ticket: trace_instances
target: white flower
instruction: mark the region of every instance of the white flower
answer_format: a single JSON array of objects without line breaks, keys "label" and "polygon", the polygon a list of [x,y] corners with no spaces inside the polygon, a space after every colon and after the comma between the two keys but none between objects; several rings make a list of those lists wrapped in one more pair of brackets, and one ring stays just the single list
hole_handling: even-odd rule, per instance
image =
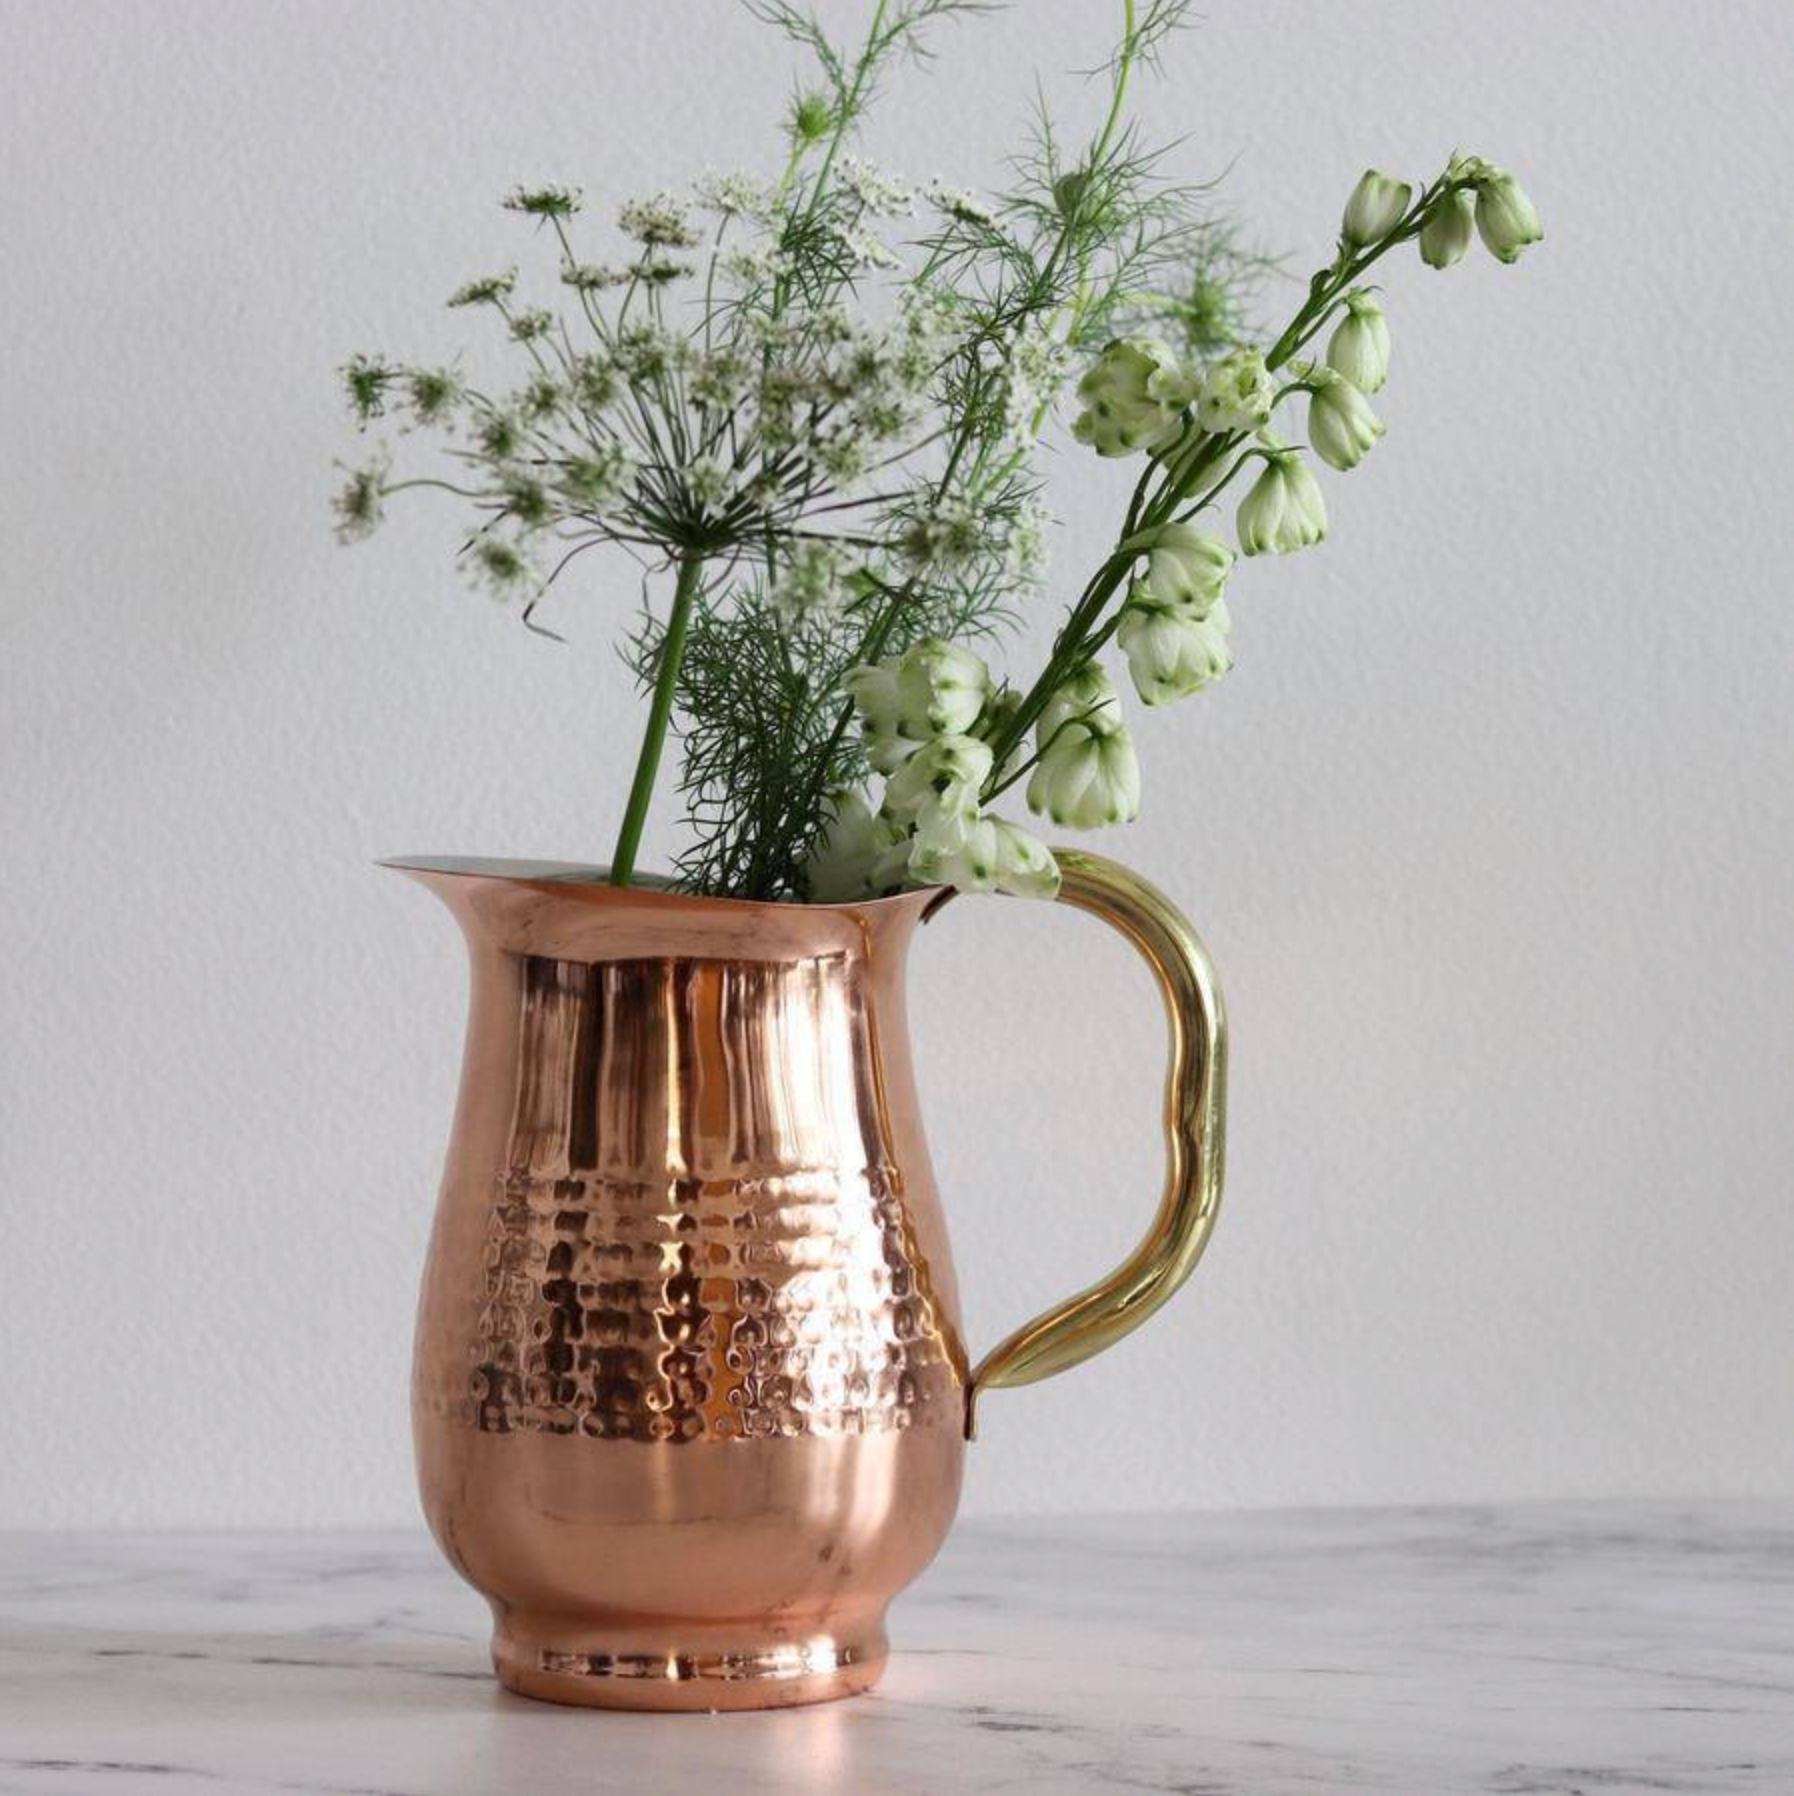
[{"label": "white flower", "polygon": [[554,484],[573,510],[585,514],[603,512],[616,502],[632,479],[636,471],[633,458],[622,445],[607,444],[589,454],[573,456],[560,464]]},{"label": "white flower", "polygon": [[1365,394],[1376,393],[1386,382],[1390,353],[1390,339],[1384,313],[1374,294],[1355,287],[1344,296],[1345,314],[1329,342],[1326,359],[1328,364]]},{"label": "white flower", "polygon": [[901,259],[891,247],[872,232],[857,227],[836,231],[836,237],[857,267],[884,270],[896,270],[902,266]]},{"label": "white flower", "polygon": [[847,902],[874,894],[890,881],[874,882],[890,851],[901,845],[907,859],[906,830],[892,819],[873,813],[859,793],[843,790],[829,795],[823,828],[811,846],[805,865],[810,897],[818,903]]},{"label": "white flower", "polygon": [[1140,587],[1124,611],[1117,635],[1140,698],[1148,705],[1166,704],[1199,690],[1228,671],[1233,662],[1226,642],[1231,623],[1225,602],[1217,597],[1201,614],[1186,606],[1159,603],[1143,595]]},{"label": "white flower", "polygon": [[1112,341],[1081,379],[1077,391],[1085,407],[1071,428],[1073,436],[1106,457],[1127,455],[1153,447],[1177,431],[1181,412],[1192,396],[1189,378],[1169,346],[1154,337],[1136,337]]},{"label": "white flower", "polygon": [[958,645],[935,638],[916,644],[901,657],[898,670],[899,713],[898,727],[908,734],[925,736],[962,734],[977,720],[990,689],[990,677],[986,665],[977,655]]},{"label": "white flower", "polygon": [[981,659],[967,649],[938,639],[927,639],[900,656],[850,670],[843,683],[863,718],[863,740],[870,759],[881,772],[891,773],[908,759],[917,743],[936,737],[961,735],[976,722],[990,690],[990,673]]},{"label": "white flower", "polygon": [[1275,382],[1266,369],[1262,353],[1252,349],[1238,349],[1217,363],[1204,374],[1197,396],[1197,416],[1204,429],[1214,432],[1259,428],[1269,421],[1276,396]]},{"label": "white flower", "polygon": [[1068,373],[1068,347],[1045,322],[1029,319],[1018,332],[1010,348],[1003,388],[1003,414],[1006,438],[1014,448],[1031,447],[1041,423],[1051,409]]},{"label": "white flower", "polygon": [[825,621],[839,615],[846,596],[847,561],[838,544],[806,539],[795,544],[781,564],[770,594],[772,607],[787,628],[797,628],[814,621]]},{"label": "white flower", "polygon": [[1013,895],[1026,898],[1053,899],[1058,895],[1061,883],[1060,868],[1050,850],[1036,835],[1020,826],[1001,819],[992,819],[992,827],[996,830],[998,858],[997,889]]},{"label": "white flower", "polygon": [[1066,683],[1043,710],[1035,730],[1039,757],[1026,794],[1030,810],[1049,815],[1055,823],[1068,827],[1089,828],[1132,821],[1140,807],[1140,776],[1137,758],[1128,732],[1120,718],[1119,702],[1106,675],[1094,663]]},{"label": "white flower", "polygon": [[1101,732],[1111,732],[1125,728],[1118,697],[1106,672],[1092,661],[1065,680],[1043,707],[1036,724],[1037,747],[1044,747],[1057,732],[1059,725],[1070,719],[1077,719],[1090,729]]},{"label": "white flower", "polygon": [[541,577],[529,549],[521,538],[512,539],[487,532],[476,538],[467,551],[467,568],[474,581],[496,600],[505,602],[522,595],[541,591]]},{"label": "white flower", "polygon": [[1326,530],[1325,504],[1318,485],[1295,450],[1278,445],[1268,457],[1263,471],[1238,508],[1236,526],[1243,553],[1249,556],[1267,552],[1286,554],[1323,540]]},{"label": "white flower", "polygon": [[951,495],[929,509],[905,517],[893,547],[911,567],[937,574],[948,573],[977,558],[989,543],[989,526],[977,508],[961,497]]},{"label": "white flower", "polygon": [[1199,615],[1220,596],[1235,559],[1233,551],[1216,538],[1189,522],[1172,522],[1161,529],[1148,554],[1148,573],[1139,588],[1160,603],[1192,606]]},{"label": "white flower", "polygon": [[1337,471],[1348,471],[1357,465],[1386,430],[1359,388],[1331,367],[1315,367],[1305,377],[1312,387],[1308,412],[1310,444],[1322,460]]},{"label": "white flower", "polygon": [[701,240],[701,233],[691,225],[684,203],[671,193],[662,192],[645,198],[626,202],[620,210],[618,222],[623,233],[648,248],[685,249],[695,247]]},{"label": "white flower", "polygon": [[1443,269],[1454,265],[1467,252],[1474,230],[1474,197],[1469,189],[1458,189],[1447,194],[1437,202],[1422,227],[1419,237],[1419,249],[1423,261],[1432,268]]},{"label": "white flower", "polygon": [[560,277],[563,283],[579,291],[589,293],[624,285],[636,277],[632,268],[580,263],[565,261],[562,265]]},{"label": "white flower", "polygon": [[1511,175],[1503,169],[1485,166],[1476,183],[1475,225],[1487,249],[1506,265],[1515,261],[1524,249],[1543,238],[1542,226],[1530,199]]},{"label": "white flower", "polygon": [[374,532],[384,520],[384,500],[388,461],[383,451],[372,462],[361,468],[348,470],[348,478],[333,499],[333,508],[337,519],[336,533],[339,543],[348,544],[364,540]]},{"label": "white flower", "polygon": [[735,350],[723,349],[714,352],[698,354],[692,362],[687,381],[687,391],[693,403],[718,412],[727,412],[738,406],[752,388],[755,370],[746,356]]},{"label": "white flower", "polygon": [[1136,754],[1126,728],[1094,734],[1078,723],[1066,723],[1038,762],[1027,791],[1028,807],[1065,827],[1086,829],[1131,821],[1139,814],[1140,776]]},{"label": "white flower", "polygon": [[719,263],[719,269],[726,278],[743,288],[752,289],[771,282],[789,269],[789,257],[783,252],[771,246],[753,250],[740,249],[724,254]]},{"label": "white flower", "polygon": [[699,206],[724,216],[743,216],[753,219],[766,219],[772,210],[772,193],[765,185],[746,173],[733,172],[724,174],[707,173],[692,183]]},{"label": "white flower", "polygon": [[967,189],[935,181],[928,189],[928,199],[935,208],[959,222],[979,226],[990,226],[994,221],[994,215]]},{"label": "white flower", "polygon": [[869,161],[856,156],[846,156],[840,162],[842,178],[866,212],[878,216],[899,217],[914,214],[916,204],[914,191],[906,185],[885,174]]},{"label": "white flower", "polygon": [[1003,566],[1006,577],[1018,587],[1036,589],[1044,583],[1048,560],[1046,526],[1051,517],[1036,499],[1028,498],[1019,505],[1011,521],[1003,543]]},{"label": "white flower", "polygon": [[959,851],[979,816],[979,794],[992,768],[992,752],[988,744],[963,734],[940,735],[918,747],[886,782],[885,806],[896,818],[913,823],[918,844],[927,854],[944,856]]},{"label": "white flower", "polygon": [[1406,213],[1413,193],[1410,184],[1393,180],[1373,170],[1367,170],[1361,177],[1346,206],[1340,234],[1348,245],[1360,248],[1373,244],[1393,230]]},{"label": "white flower", "polygon": [[1056,896],[1061,882],[1057,862],[1043,843],[1029,831],[999,818],[980,818],[968,827],[963,845],[951,853],[932,852],[919,844],[910,851],[909,872],[919,883],[949,885],[963,892],[1004,891],[1018,896],[1050,899]]},{"label": "white flower", "polygon": [[447,301],[448,307],[457,308],[480,304],[495,304],[515,289],[518,271],[514,267],[494,275],[474,280],[457,289]]}]

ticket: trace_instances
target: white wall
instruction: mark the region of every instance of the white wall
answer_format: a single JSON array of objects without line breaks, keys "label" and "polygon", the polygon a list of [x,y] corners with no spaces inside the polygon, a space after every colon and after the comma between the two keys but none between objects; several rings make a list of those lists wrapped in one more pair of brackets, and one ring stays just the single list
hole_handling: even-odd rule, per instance
[{"label": "white wall", "polygon": [[[1150,789],[1144,819],[1105,843],[1187,902],[1224,970],[1236,1034],[1231,1193],[1210,1261],[1168,1316],[1088,1370],[990,1403],[967,1502],[978,1510],[1379,1501],[1592,1493],[1793,1492],[1794,768],[1786,550],[1788,242],[1775,6],[1216,3],[1145,103],[1191,177],[1219,174],[1265,245],[1319,255],[1361,165],[1429,173],[1455,144],[1512,162],[1537,197],[1550,237],[1517,268],[1396,269],[1388,439],[1361,472],[1329,483],[1336,528],[1324,550],[1236,576],[1236,673],[1212,695],[1139,723]],[[412,1517],[405,1389],[411,1309],[459,1055],[462,957],[445,916],[370,861],[408,849],[603,858],[619,809],[637,716],[609,639],[635,588],[615,567],[562,615],[574,647],[540,643],[458,585],[450,516],[419,505],[365,549],[337,551],[325,517],[333,456],[353,453],[332,372],[351,349],[447,351],[472,324],[438,309],[452,284],[528,248],[493,201],[513,181],[564,178],[612,195],[772,155],[767,123],[788,82],[784,48],[723,4],[640,4],[0,3],[0,1103],[0,1524],[374,1524]],[[1075,914],[978,900],[927,932],[915,971],[922,1070],[979,1343],[1119,1254],[1157,1194],[1158,1018],[1128,954]],[[1038,64],[1070,117],[1096,94],[1058,72],[1100,58],[1107,8],[1036,0],[950,36],[935,79],[900,77],[869,147],[913,175],[993,178]],[[1114,473],[1070,455],[1057,488],[1068,572],[1101,544]],[[1017,657],[1037,655],[1056,607],[1043,604]]]}]

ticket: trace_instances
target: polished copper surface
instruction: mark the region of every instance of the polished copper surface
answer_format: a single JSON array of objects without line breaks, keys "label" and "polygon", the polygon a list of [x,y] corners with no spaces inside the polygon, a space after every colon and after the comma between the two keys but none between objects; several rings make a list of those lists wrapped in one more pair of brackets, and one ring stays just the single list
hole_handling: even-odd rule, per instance
[{"label": "polished copper surface", "polygon": [[[864,1690],[883,1669],[885,1607],[937,1551],[957,1505],[973,1395],[946,1232],[927,1154],[909,1056],[903,984],[907,943],[942,892],[837,906],[764,905],[607,886],[598,870],[493,861],[391,862],[438,893],[460,922],[472,957],[472,997],[461,1089],[420,1305],[412,1406],[425,1511],[444,1552],[493,1605],[495,1668],[509,1688],[565,1703],[660,1709],[767,1708]],[[1220,1012],[1205,958],[1192,984],[1188,924],[1114,864],[1067,853],[1067,897],[1124,927],[1157,969],[1173,1013],[1172,1171],[1154,1235],[1118,1274],[1020,1331],[979,1368],[978,1388],[1042,1377],[1096,1351],[1163,1301],[1201,1252],[1219,1190]]]}]

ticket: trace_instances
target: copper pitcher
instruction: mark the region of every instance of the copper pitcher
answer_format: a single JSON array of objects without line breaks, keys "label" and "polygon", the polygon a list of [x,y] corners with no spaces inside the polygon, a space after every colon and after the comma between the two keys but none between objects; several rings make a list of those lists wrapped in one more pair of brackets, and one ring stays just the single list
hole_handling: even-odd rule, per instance
[{"label": "copper pitcher", "polygon": [[419,1309],[412,1390],[423,1508],[443,1552],[493,1607],[495,1671],[510,1690],[563,1703],[654,1710],[744,1709],[813,1702],[866,1690],[883,1670],[887,1603],[929,1563],[953,1519],[978,1396],[1066,1369],[1121,1337],[1166,1300],[1195,1265],[1214,1223],[1223,1174],[1224,1016],[1211,965],[1193,930],[1165,898],[1112,861],[1062,850],[1063,901],[1107,919],[1153,967],[1171,1018],[1167,1187],[1149,1234],[1114,1274],[1026,1325],[973,1367],[966,1351],[945,1222],[926,1151],[907,1038],[903,968],[911,935],[949,894],[930,890],[849,905],[809,906],[710,899],[604,884],[601,870],[496,861],[392,861],[441,897],[460,923],[472,956],[472,996],[460,1092]]}]

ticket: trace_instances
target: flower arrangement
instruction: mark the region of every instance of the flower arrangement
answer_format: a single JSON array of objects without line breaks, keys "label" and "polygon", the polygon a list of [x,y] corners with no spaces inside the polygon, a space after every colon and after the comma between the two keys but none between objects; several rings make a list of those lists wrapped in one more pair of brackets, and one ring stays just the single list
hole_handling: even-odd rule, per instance
[{"label": "flower arrangement", "polygon": [[[929,55],[931,29],[975,0],[881,0],[863,43],[846,48],[785,0],[749,2],[812,57],[817,77],[789,105],[783,165],[770,180],[730,174],[623,204],[610,258],[590,262],[576,245],[582,196],[558,185],[514,191],[504,203],[550,239],[565,300],[559,311],[528,302],[514,268],[467,283],[448,303],[492,315],[520,358],[522,379],[500,391],[449,368],[357,356],[343,370],[354,415],[444,437],[446,471],[397,479],[386,450],[351,472],[335,503],[341,538],[367,536],[395,493],[434,487],[473,507],[462,562],[539,633],[542,604],[592,548],[618,550],[671,590],[625,637],[648,712],[609,877],[630,883],[669,732],[679,736],[690,843],[676,861],[678,884],[711,895],[838,902],[929,884],[1051,897],[1059,872],[1046,845],[995,807],[1019,786],[1029,810],[1067,829],[1127,823],[1141,806],[1140,760],[1105,656],[1118,654],[1143,705],[1156,708],[1201,692],[1231,668],[1228,587],[1237,558],[1293,553],[1323,540],[1328,510],[1311,461],[1348,473],[1385,433],[1370,401],[1387,379],[1391,337],[1371,267],[1408,242],[1436,270],[1461,260],[1476,238],[1508,264],[1543,234],[1527,196],[1504,168],[1457,154],[1423,187],[1367,171],[1347,200],[1336,249],[1275,337],[1248,329],[1247,307],[1266,271],[1200,189],[1172,183],[1126,113],[1130,82],[1154,63],[1183,14],[1182,0],[1127,0],[1100,127],[1075,153],[1043,117],[1006,193],[898,181],[852,153],[855,135],[893,62]],[[1064,411],[1072,438],[1102,458],[1139,464],[1111,546],[1073,599],[1044,666],[1029,680],[995,675],[980,650],[1046,581],[1041,467]],[[1306,442],[1278,434],[1279,413],[1303,403]],[[1235,548],[1216,522],[1232,488]]]}]

